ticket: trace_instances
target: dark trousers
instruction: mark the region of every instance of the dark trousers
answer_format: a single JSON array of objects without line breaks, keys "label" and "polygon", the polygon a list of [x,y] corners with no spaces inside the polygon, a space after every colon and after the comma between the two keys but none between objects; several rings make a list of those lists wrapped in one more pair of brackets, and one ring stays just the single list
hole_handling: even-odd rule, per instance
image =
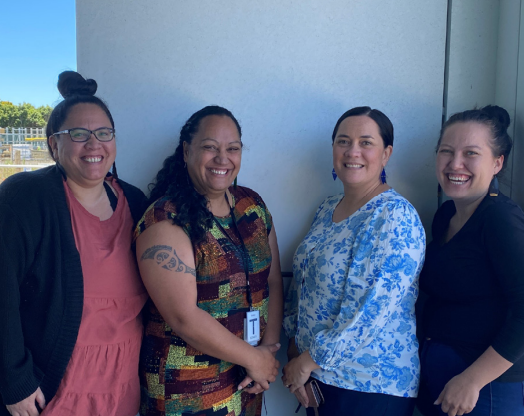
[{"label": "dark trousers", "polygon": [[[324,404],[319,407],[319,416],[333,416],[337,415],[350,416],[412,416],[415,404],[415,399],[399,397],[386,394],[360,392],[336,387],[319,382],[318,383],[325,400]],[[308,416],[314,416],[313,408],[306,409]]]},{"label": "dark trousers", "polygon": [[[465,370],[468,366],[461,357],[450,347],[432,340],[425,340],[421,355],[421,385],[417,405],[420,411],[427,416],[442,416],[447,414],[442,412],[440,406],[433,405],[448,381]],[[491,382],[480,391],[478,402],[472,412],[467,416],[517,416],[524,415],[524,386],[522,382],[513,383]]]}]

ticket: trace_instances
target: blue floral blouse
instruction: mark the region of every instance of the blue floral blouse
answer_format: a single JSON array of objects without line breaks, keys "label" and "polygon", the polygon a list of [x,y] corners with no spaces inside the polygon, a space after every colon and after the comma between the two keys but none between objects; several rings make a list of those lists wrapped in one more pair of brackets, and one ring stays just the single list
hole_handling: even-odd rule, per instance
[{"label": "blue floral blouse", "polygon": [[309,351],[312,358],[322,368],[313,372],[312,376],[327,384],[356,391],[382,393],[406,397],[417,397],[420,370],[415,318],[415,304],[418,294],[418,278],[424,262],[425,246],[425,233],[417,212],[409,202],[391,188],[372,199],[368,203],[346,219],[338,223],[332,222],[332,215],[343,194],[327,198],[318,209],[310,230],[295,252],[293,267],[293,280],[286,299],[284,328],[289,338],[294,336],[299,352]]}]

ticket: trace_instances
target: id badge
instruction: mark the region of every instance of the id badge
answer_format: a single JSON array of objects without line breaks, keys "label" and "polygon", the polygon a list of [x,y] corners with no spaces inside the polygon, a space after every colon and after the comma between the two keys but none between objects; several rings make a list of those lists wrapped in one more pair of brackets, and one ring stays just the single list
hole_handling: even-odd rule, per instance
[{"label": "id badge", "polygon": [[244,340],[253,346],[256,346],[260,340],[260,312],[257,310],[253,311],[246,312],[246,317],[244,320]]}]

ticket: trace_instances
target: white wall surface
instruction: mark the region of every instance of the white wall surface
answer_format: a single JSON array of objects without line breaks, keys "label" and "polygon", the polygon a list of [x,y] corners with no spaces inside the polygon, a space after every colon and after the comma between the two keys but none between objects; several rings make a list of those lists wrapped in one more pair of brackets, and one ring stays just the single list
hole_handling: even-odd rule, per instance
[{"label": "white wall surface", "polygon": [[[446,118],[457,112],[490,104],[497,104],[508,110],[511,119],[515,120],[515,108],[517,96],[517,81],[521,4],[521,0],[452,0],[450,39],[449,74]],[[507,196],[519,191],[514,189],[519,186],[520,167],[512,168],[513,161],[518,165],[523,158],[517,156],[520,150],[519,135],[514,130],[515,122],[508,131],[515,140],[515,151],[510,157],[506,171],[500,181],[501,189]],[[524,187],[522,193],[522,202],[524,202]]]},{"label": "white wall surface", "polygon": [[499,0],[452,0],[450,40],[448,98],[447,118],[457,112],[494,103],[496,90],[497,57],[499,22]]},{"label": "white wall surface", "polygon": [[231,110],[242,123],[246,148],[238,183],[251,187],[261,194],[272,211],[281,248],[284,270],[290,270],[293,251],[307,230],[318,204],[327,196],[341,191],[341,187],[331,179],[331,133],[336,120],[345,110],[358,105],[369,105],[385,112],[392,119],[396,132],[394,152],[388,170],[389,182],[413,202],[427,226],[434,212],[436,185],[432,169],[434,144],[439,131],[442,100],[446,5],[442,0],[425,1],[423,8],[417,0],[319,1],[302,2],[269,0],[264,2],[212,1],[77,0],[77,43],[79,72],[98,81],[99,95],[107,100],[116,120],[119,154],[117,162],[121,176],[145,189],[165,157],[174,151],[181,125],[194,112],[207,104],[219,104]]},{"label": "white wall surface", "polygon": [[[251,187],[261,194],[273,213],[285,272],[290,270],[293,251],[308,229],[316,208],[325,197],[341,191],[340,183],[332,180],[331,133],[338,116],[351,107],[365,105],[380,109],[390,117],[395,127],[395,144],[392,158],[387,168],[388,182],[413,203],[428,227],[436,207],[436,181],[434,173],[434,149],[440,128],[442,109],[447,4],[442,0],[368,0],[364,1],[318,0],[215,1],[163,0],[77,0],[77,44],[79,72],[98,81],[100,96],[106,99],[115,118],[118,140],[118,167],[120,176],[145,190],[166,156],[174,152],[180,127],[191,114],[206,105],[217,104],[229,108],[241,122],[246,146],[238,183]],[[267,396],[267,408],[270,415],[293,414],[295,402],[278,381]]]}]

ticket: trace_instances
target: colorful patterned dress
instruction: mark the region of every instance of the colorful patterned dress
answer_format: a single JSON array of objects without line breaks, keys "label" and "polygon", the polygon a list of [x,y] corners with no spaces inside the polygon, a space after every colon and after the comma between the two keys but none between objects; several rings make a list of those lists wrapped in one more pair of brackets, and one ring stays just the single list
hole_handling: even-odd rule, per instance
[{"label": "colorful patterned dress", "polygon": [[[161,316],[154,304],[149,302],[149,315],[142,347],[140,372],[142,395],[141,414],[149,416],[184,416],[189,415],[252,416],[261,415],[261,396],[236,390],[242,378],[239,372],[239,366],[202,353],[189,345],[173,331]],[[203,242],[193,246],[197,278],[197,306],[207,312],[232,333],[243,339],[244,319],[249,308],[244,264],[239,249],[241,243],[236,233],[231,217],[215,219],[212,229],[208,231]],[[249,280],[254,308],[260,311],[262,336],[265,329],[268,317],[268,279],[271,263],[271,253],[268,237],[272,227],[272,218],[260,196],[250,189],[240,187],[229,189],[233,197],[236,224],[249,254]],[[166,220],[171,221],[176,215],[176,207],[166,198],[161,198],[149,207],[137,227],[135,237],[153,224]],[[221,227],[228,235],[224,235]]]}]

